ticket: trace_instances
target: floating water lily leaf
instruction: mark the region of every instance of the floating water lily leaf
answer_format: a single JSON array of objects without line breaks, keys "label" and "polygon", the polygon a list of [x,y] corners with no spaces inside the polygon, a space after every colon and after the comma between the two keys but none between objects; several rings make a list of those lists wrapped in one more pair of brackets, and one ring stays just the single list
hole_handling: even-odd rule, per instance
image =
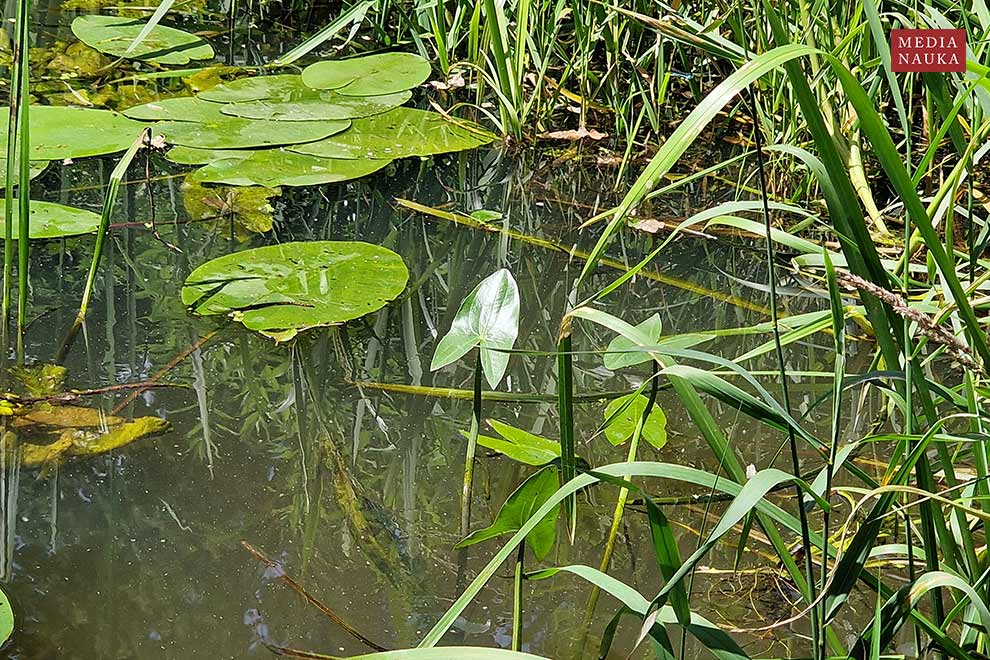
[{"label": "floating water lily leaf", "polygon": [[303,82],[309,87],[316,89],[331,89],[347,95],[356,96],[368,96],[386,94],[410,89],[421,84],[429,77],[431,70],[429,63],[420,56],[410,53],[384,53],[343,60],[332,60],[315,63],[305,68],[302,74]]},{"label": "floating water lily leaf", "polygon": [[283,145],[318,140],[345,130],[349,127],[350,121],[321,121],[301,122],[257,121],[224,116],[218,119],[202,122],[172,121],[154,124],[155,133],[164,135],[166,143],[208,149],[235,149]]},{"label": "floating water lily leaf", "polygon": [[[603,358],[604,367],[613,371],[626,367],[650,361],[651,357],[648,353],[635,350],[636,343],[622,336],[618,336],[609,343]],[[659,341],[662,331],[662,323],[659,315],[655,314],[635,326],[639,330],[646,335],[655,343]]]},{"label": "floating water lily leaf", "polygon": [[10,638],[13,633],[15,620],[13,610],[9,600],[4,592],[0,589],[0,646]]},{"label": "floating water lily leaf", "polygon": [[396,108],[386,113],[353,121],[350,130],[320,141],[291,147],[292,151],[317,156],[337,158],[397,158],[453,152],[471,149],[492,141],[493,137],[479,126],[470,122],[452,121],[437,113],[410,108]]},{"label": "floating water lily leaf", "polygon": [[50,468],[68,457],[89,457],[112,451],[145,437],[166,432],[172,427],[166,420],[155,417],[142,417],[116,426],[105,432],[95,432],[72,428],[63,430],[56,441],[46,444],[22,443],[21,462],[24,466]]},{"label": "floating water lily leaf", "polygon": [[273,211],[272,200],[280,194],[281,190],[252,186],[242,187],[204,186],[194,181],[187,180],[182,187],[182,198],[188,216],[192,219],[222,218],[232,223],[238,238],[246,240],[254,234],[270,231],[273,227]]},{"label": "floating water lily leaf", "polygon": [[199,93],[197,98],[218,103],[236,103],[278,98],[284,98],[292,94],[299,93],[306,89],[300,75],[288,74],[247,77],[217,85]]},{"label": "floating water lily leaf", "polygon": [[318,158],[289,152],[279,149],[254,151],[248,158],[237,157],[213,161],[191,174],[191,179],[204,183],[219,183],[238,186],[256,185],[271,188],[282,186],[307,186],[346,181],[368,175],[389,164],[390,160],[350,160]]},{"label": "floating water lily leaf", "polygon": [[250,150],[224,149],[204,149],[180,145],[172,148],[165,154],[166,159],[177,164],[194,165],[203,165],[217,160],[228,159],[241,159],[250,157],[254,152]]},{"label": "floating water lily leaf", "polygon": [[382,113],[402,105],[411,98],[411,93],[407,91],[384,95],[356,97],[342,95],[331,91],[307,90],[291,94],[287,98],[269,99],[223,105],[222,112],[228,115],[252,119],[267,119],[285,121],[336,120],[366,117]]},{"label": "floating water lily leaf", "polygon": [[133,119],[151,121],[165,120],[191,122],[199,122],[216,121],[224,118],[220,111],[221,105],[202,100],[194,97],[179,97],[160,100],[132,107],[122,111],[124,115]]},{"label": "floating water lily leaf", "polygon": [[381,308],[403,292],[408,278],[408,271],[400,256],[386,248],[362,242],[320,241],[289,243],[246,250],[212,260],[194,270],[187,279],[181,293],[182,301],[200,315],[230,314],[248,328],[281,339],[286,339],[305,329],[338,324],[364,316]]},{"label": "floating water lily leaf", "polygon": [[[620,445],[633,436],[636,427],[645,410],[649,399],[641,394],[635,393],[614,399],[607,406],[604,414],[607,421],[611,417],[611,421],[605,429],[605,434],[608,440],[614,445]],[[641,437],[658,449],[663,447],[667,443],[666,418],[661,408],[654,404],[647,418],[643,428]]]},{"label": "floating water lily leaf", "polygon": [[[70,207],[48,202],[32,201],[31,206],[30,237],[40,239],[56,238],[96,232],[100,223],[100,215],[87,210]],[[5,234],[4,215],[5,204],[4,200],[0,199],[0,242]],[[16,203],[13,214],[14,221],[12,231],[14,240],[18,237],[18,221],[19,212]]]},{"label": "floating water lily leaf", "polygon": [[161,25],[155,26],[136,48],[128,52],[129,47],[145,26],[145,22],[130,18],[95,15],[78,16],[73,22],[71,28],[76,37],[92,48],[114,56],[163,64],[186,64],[193,60],[213,59],[214,55],[212,47],[199,37],[177,29]]},{"label": "floating water lily leaf", "polygon": [[[30,126],[30,143],[32,160],[59,160],[101,155],[125,150],[133,143],[145,125],[114,112],[87,108],[52,106],[31,106],[29,114]],[[0,111],[0,157],[6,156],[9,110],[5,108]]]},{"label": "floating water lily leaf", "polygon": [[[500,509],[493,523],[489,527],[473,532],[454,547],[466,547],[497,536],[518,531],[556,491],[559,486],[558,469],[554,466],[548,466],[529,477],[509,496]],[[559,504],[541,520],[525,538],[538,560],[544,558],[553,546],[556,533],[556,520],[559,510]]]},{"label": "floating water lily leaf", "polygon": [[[33,179],[45,171],[50,164],[50,161],[44,160],[33,160],[29,162],[29,173],[30,179]],[[6,168],[4,164],[0,164],[0,186],[6,186]],[[15,182],[19,180],[19,169],[15,164],[15,175],[14,180]]]}]

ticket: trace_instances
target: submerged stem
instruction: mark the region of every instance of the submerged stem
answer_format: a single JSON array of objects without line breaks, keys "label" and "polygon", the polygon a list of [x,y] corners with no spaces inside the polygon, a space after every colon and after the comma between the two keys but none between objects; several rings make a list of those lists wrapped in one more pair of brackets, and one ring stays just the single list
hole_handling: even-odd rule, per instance
[{"label": "submerged stem", "polygon": [[470,532],[472,491],[473,487],[473,478],[475,457],[482,413],[482,368],[479,348],[474,371],[474,389],[472,421],[468,441],[464,471],[460,518],[460,530],[461,538],[466,537]]}]

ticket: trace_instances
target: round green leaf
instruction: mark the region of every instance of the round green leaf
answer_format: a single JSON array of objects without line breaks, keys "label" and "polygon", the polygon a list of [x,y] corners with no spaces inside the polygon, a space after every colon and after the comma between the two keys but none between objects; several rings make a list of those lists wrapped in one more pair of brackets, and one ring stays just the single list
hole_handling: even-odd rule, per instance
[{"label": "round green leaf", "polygon": [[[100,215],[90,211],[47,202],[32,201],[30,207],[30,237],[40,239],[58,238],[94,232],[98,230],[100,223]],[[4,218],[5,204],[4,200],[0,199],[0,242],[5,235],[5,225]],[[18,215],[17,200],[15,200],[12,231],[14,240],[18,237]]]},{"label": "round green leaf", "polygon": [[[50,161],[42,160],[33,160],[29,162],[29,176],[32,180],[45,171],[50,164]],[[5,164],[0,164],[0,186],[6,186],[6,169]],[[19,168],[15,164],[15,171],[14,182],[18,181],[19,177]]]},{"label": "round green leaf", "polygon": [[375,172],[392,161],[386,160],[344,160],[319,158],[288,152],[280,149],[254,151],[246,158],[236,157],[213,161],[191,174],[193,180],[205,183],[218,183],[241,186],[258,185],[270,188],[282,186],[305,186],[339,182],[359,178]]},{"label": "round green leaf", "polygon": [[[112,111],[72,107],[32,105],[29,110],[30,140],[31,156],[33,160],[62,160],[68,158],[79,158],[106,154],[124,150],[131,146],[145,125]],[[6,156],[9,110],[5,108],[0,111],[0,156]]]},{"label": "round green leaf", "polygon": [[242,251],[212,260],[194,270],[187,279],[181,294],[183,302],[199,315],[229,314],[249,328],[284,340],[307,328],[338,324],[364,316],[381,308],[403,292],[408,278],[408,271],[400,256],[385,248],[361,242],[319,241],[288,243]]},{"label": "round green leaf", "polygon": [[[605,420],[612,419],[605,429],[605,434],[608,440],[614,445],[619,445],[631,438],[648,402],[648,398],[641,394],[634,393],[615,399],[609,403],[605,411]],[[666,418],[661,408],[654,404],[644,425],[641,437],[658,449],[663,447],[667,443],[666,424]],[[622,410],[613,418],[614,414],[622,408]]]},{"label": "round green leaf", "polygon": [[350,130],[320,141],[291,147],[292,151],[317,156],[337,158],[397,158],[453,152],[474,148],[491,141],[493,137],[478,125],[465,121],[450,121],[438,113],[409,108],[396,108],[383,114],[354,120]]},{"label": "round green leaf", "polygon": [[303,70],[302,79],[306,85],[315,89],[332,89],[349,96],[368,96],[386,94],[410,89],[421,84],[429,77],[431,70],[429,63],[420,56],[410,53],[384,53],[343,60],[332,60],[314,63]]},{"label": "round green leaf", "polygon": [[222,112],[228,115],[251,119],[262,119],[286,121],[335,120],[365,117],[382,113],[402,105],[411,98],[411,93],[407,91],[384,95],[357,97],[346,96],[329,91],[308,90],[296,93],[285,99],[268,99],[223,105]]},{"label": "round green leaf", "polygon": [[250,150],[222,149],[203,149],[179,145],[172,148],[165,155],[166,159],[177,164],[194,165],[203,165],[217,160],[228,159],[242,159],[250,157],[254,152]]},{"label": "round green leaf", "polygon": [[199,37],[184,31],[161,25],[156,25],[132,51],[127,50],[145,26],[145,22],[131,18],[95,15],[78,16],[72,23],[72,31],[79,40],[98,51],[114,56],[163,64],[186,64],[193,60],[213,59],[214,54],[212,47]]},{"label": "round green leaf", "polygon": [[198,98],[216,103],[235,103],[277,98],[284,98],[289,95],[302,92],[305,88],[300,75],[288,74],[247,77],[220,84],[198,93]]},{"label": "round green leaf", "polygon": [[15,620],[13,610],[8,598],[4,592],[0,589],[0,645],[6,642],[13,633]]},{"label": "round green leaf", "polygon": [[207,149],[234,149],[273,146],[318,140],[348,129],[350,121],[321,121],[293,122],[257,121],[224,116],[217,119],[203,122],[173,121],[156,123],[154,127],[156,134],[163,134],[167,143]]},{"label": "round green leaf", "polygon": [[123,111],[124,115],[133,119],[151,121],[166,120],[192,122],[203,122],[221,120],[223,116],[220,111],[223,106],[193,97],[180,97],[160,100],[132,107]]}]

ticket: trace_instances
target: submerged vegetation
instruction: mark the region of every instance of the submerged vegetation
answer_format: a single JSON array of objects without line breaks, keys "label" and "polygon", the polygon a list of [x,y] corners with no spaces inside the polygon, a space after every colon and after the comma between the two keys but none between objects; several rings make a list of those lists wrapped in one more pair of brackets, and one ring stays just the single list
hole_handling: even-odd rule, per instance
[{"label": "submerged vegetation", "polygon": [[[59,554],[55,522],[67,465],[92,461],[94,478],[128,479],[144,460],[131,443],[176,428],[191,440],[179,453],[203,461],[211,483],[223,458],[271,466],[235,489],[259,494],[247,514],[285,530],[292,553],[276,561],[243,544],[266,567],[263,583],[280,581],[371,654],[360,658],[712,657],[729,660],[770,655],[816,658],[946,657],[974,660],[990,655],[990,466],[988,429],[990,185],[990,11],[986,2],[723,3],[359,2],[335,8],[262,4],[124,6],[63,21],[59,34],[78,41],[44,50],[29,1],[19,1],[7,41],[8,108],[0,123],[0,150],[5,154],[2,433],[0,437],[1,575],[23,617],[0,590],[0,646],[12,635],[17,658],[45,655],[17,635],[39,593],[18,588],[17,506],[22,468],[51,484],[51,557]],[[575,228],[534,223],[482,189],[510,179],[531,196],[576,163],[605,170],[608,181],[570,201]],[[427,623],[396,606],[369,621],[358,595],[341,588],[331,607],[306,590],[321,543],[339,539],[326,570],[360,565],[364,592],[406,590],[430,601]],[[967,32],[966,71],[895,74],[888,36],[893,28],[953,28]],[[147,349],[121,366],[113,357],[120,287],[131,319],[142,306],[173,321],[172,354]],[[728,242],[757,257],[755,274],[723,262],[714,288],[668,273],[686,244],[710,251]],[[287,645],[254,607],[240,614],[258,646],[285,657],[332,658],[306,634]],[[685,329],[667,292],[675,290],[731,311]],[[706,575],[752,584],[741,614],[699,587]],[[426,502],[396,487],[422,460],[444,472]],[[235,392],[233,411],[212,411],[207,385],[211,341],[225,370],[220,389]],[[482,646],[466,615],[481,598],[504,619]],[[77,391],[62,387],[69,363],[96,374],[100,362],[110,382]],[[214,541],[223,572],[245,526]],[[79,159],[100,173],[93,186],[70,188]],[[412,544],[407,530],[423,507],[432,533]],[[294,47],[256,37],[282,22]],[[168,528],[194,533],[162,496]],[[166,190],[175,215],[163,221],[158,190]],[[102,331],[110,348],[98,361],[91,346]],[[562,583],[583,585],[546,608]],[[382,408],[417,432],[394,432]],[[397,456],[387,469],[361,452]],[[429,562],[454,585],[430,583]],[[569,643],[554,647],[546,635],[561,629]],[[687,255],[689,275],[711,262]],[[244,446],[217,444],[218,428]],[[353,424],[351,452],[343,448],[345,424]],[[759,597],[761,579],[777,592]],[[181,411],[197,416],[182,430]]]}]

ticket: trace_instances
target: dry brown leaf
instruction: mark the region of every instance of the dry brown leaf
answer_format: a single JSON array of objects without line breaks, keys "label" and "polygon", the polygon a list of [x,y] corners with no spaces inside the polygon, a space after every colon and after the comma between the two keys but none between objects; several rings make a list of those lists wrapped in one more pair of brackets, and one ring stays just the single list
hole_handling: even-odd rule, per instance
[{"label": "dry brown leaf", "polygon": [[585,139],[589,139],[597,141],[608,137],[608,134],[600,132],[594,129],[589,130],[585,128],[581,128],[576,130],[567,130],[547,132],[539,136],[544,139],[552,139],[574,141]]}]

